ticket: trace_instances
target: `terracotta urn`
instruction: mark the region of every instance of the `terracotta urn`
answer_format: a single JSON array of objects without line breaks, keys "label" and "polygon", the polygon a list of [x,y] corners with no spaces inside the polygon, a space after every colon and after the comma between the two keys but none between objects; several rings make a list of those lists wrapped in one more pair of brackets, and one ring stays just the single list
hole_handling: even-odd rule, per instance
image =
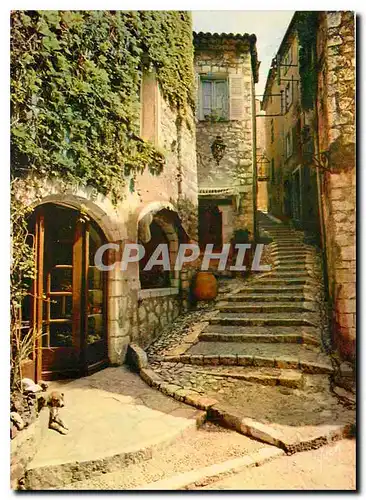
[{"label": "terracotta urn", "polygon": [[193,288],[193,292],[194,296],[198,301],[203,300],[212,300],[217,297],[218,291],[218,284],[216,278],[212,272],[203,271],[199,271],[196,276]]}]

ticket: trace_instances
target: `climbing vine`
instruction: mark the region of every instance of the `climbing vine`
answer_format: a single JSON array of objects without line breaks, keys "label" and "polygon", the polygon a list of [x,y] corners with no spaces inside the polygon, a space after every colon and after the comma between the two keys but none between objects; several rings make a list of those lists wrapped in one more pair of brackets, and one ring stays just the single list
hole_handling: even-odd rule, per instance
[{"label": "climbing vine", "polygon": [[12,175],[18,177],[31,171],[46,176],[55,176],[67,181],[93,186],[101,193],[111,195],[115,203],[120,197],[126,180],[148,168],[151,173],[158,175],[164,167],[164,155],[152,144],[139,137],[140,112],[139,97],[142,70],[147,66],[154,66],[163,96],[184,117],[188,108],[193,106],[193,56],[190,14],[178,11],[155,12],[89,11],[13,11],[11,15],[11,133]]},{"label": "climbing vine", "polygon": [[317,91],[317,76],[316,53],[317,32],[318,24],[318,17],[319,13],[314,11],[306,11],[297,13],[298,17],[297,28],[299,40],[299,69],[301,85],[301,102],[303,110],[309,110],[314,108]]}]

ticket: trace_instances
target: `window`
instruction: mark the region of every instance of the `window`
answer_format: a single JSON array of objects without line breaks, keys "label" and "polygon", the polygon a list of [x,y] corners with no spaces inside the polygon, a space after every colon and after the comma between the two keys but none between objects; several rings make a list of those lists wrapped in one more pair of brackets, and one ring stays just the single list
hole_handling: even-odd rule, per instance
[{"label": "window", "polygon": [[287,159],[291,157],[293,153],[293,133],[292,128],[286,135],[285,151],[285,155],[286,159]]},{"label": "window", "polygon": [[201,119],[207,119],[211,118],[220,119],[228,119],[228,87],[227,80],[223,79],[201,79]]},{"label": "window", "polygon": [[283,63],[284,67],[284,75],[286,75],[289,69],[289,65],[293,64],[292,63],[292,45],[284,57],[282,65]]},{"label": "window", "polygon": [[196,119],[201,120],[224,121],[228,120],[243,121],[245,118],[245,88],[243,74],[228,74],[230,75],[220,74],[207,76],[207,74],[197,75],[196,76],[196,87],[198,91],[196,113]]},{"label": "window", "polygon": [[274,183],[275,181],[275,169],[274,160],[272,157],[271,164],[271,183]]},{"label": "window", "polygon": [[285,112],[287,113],[289,110],[292,104],[293,98],[293,91],[292,93],[293,87],[293,82],[291,81],[292,82],[288,82],[285,91]]},{"label": "window", "polygon": [[275,142],[274,141],[274,121],[272,117],[271,122],[271,143]]}]

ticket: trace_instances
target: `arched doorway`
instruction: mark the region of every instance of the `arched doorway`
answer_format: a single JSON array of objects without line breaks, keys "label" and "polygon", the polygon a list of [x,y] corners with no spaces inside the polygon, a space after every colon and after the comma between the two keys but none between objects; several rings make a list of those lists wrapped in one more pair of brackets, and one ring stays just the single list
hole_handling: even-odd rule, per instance
[{"label": "arched doorway", "polygon": [[106,366],[108,362],[106,307],[106,283],[107,275],[96,267],[94,261],[95,252],[105,241],[104,236],[97,224],[79,211],[59,205],[45,204],[36,208],[30,220],[30,230],[35,236],[35,241],[37,276],[35,280],[32,295],[33,299],[23,313],[23,319],[28,313],[30,324],[43,335],[37,340],[36,359],[36,376],[47,380],[85,375]]}]

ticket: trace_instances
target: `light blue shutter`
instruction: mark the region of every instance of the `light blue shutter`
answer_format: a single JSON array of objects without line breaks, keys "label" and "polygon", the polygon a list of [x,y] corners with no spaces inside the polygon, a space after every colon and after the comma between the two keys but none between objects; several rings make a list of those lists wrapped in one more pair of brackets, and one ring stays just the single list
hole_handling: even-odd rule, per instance
[{"label": "light blue shutter", "polygon": [[229,81],[230,103],[230,120],[244,120],[244,80],[242,75],[229,75]]},{"label": "light blue shutter", "polygon": [[219,81],[215,82],[215,94],[214,92],[215,100],[215,109],[219,117],[225,117],[226,115],[227,93],[227,86],[226,81]]}]

